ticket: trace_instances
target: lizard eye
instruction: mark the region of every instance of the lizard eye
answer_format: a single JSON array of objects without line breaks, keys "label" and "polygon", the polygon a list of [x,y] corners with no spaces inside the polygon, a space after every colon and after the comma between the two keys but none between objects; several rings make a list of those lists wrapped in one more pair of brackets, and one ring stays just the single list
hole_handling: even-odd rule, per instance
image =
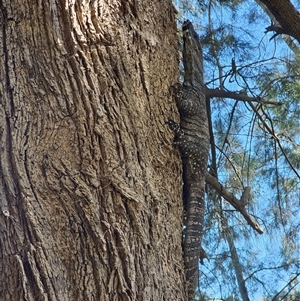
[{"label": "lizard eye", "polygon": [[170,119],[169,119],[165,122],[173,132],[178,133],[180,130],[180,125],[174,121]]}]

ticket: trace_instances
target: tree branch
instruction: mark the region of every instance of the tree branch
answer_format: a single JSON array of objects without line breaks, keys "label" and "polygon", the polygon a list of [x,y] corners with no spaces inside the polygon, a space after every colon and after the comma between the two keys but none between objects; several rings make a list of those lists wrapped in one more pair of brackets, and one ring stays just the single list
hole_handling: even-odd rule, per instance
[{"label": "tree branch", "polygon": [[271,41],[273,39],[278,35],[283,34],[288,34],[281,26],[271,25],[265,28],[265,33],[272,31],[276,32],[275,33],[269,40]]},{"label": "tree branch", "polygon": [[261,104],[269,104],[273,105],[278,106],[282,105],[284,103],[271,100],[266,100],[260,97],[261,96],[254,97],[250,97],[244,93],[233,92],[224,90],[206,88],[205,93],[207,98],[217,97],[226,98],[230,98],[246,102],[257,102]]},{"label": "tree branch", "polygon": [[[251,216],[248,213],[245,208],[245,203],[247,203],[247,201],[245,201],[245,197],[243,198],[242,196],[242,201],[238,200],[234,195],[227,190],[219,183],[217,179],[208,173],[206,175],[206,183],[213,187],[217,192],[220,196],[227,200],[234,208],[242,214],[250,226],[260,234],[264,233],[262,229],[257,222],[253,220]],[[248,193],[247,191],[245,192]]]},{"label": "tree branch", "polygon": [[300,17],[299,13],[293,5],[289,0],[260,0],[268,9],[272,14],[281,26],[281,29],[277,26],[272,29],[272,25],[266,29],[272,30],[279,34],[284,33],[289,35],[293,37],[300,43],[300,31],[298,30],[300,27]]}]

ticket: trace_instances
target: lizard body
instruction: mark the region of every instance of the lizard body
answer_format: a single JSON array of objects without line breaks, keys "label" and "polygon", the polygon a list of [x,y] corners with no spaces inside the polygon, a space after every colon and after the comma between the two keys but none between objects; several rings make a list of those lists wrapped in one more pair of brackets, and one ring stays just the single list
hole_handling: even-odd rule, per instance
[{"label": "lizard body", "polygon": [[182,86],[177,85],[176,102],[180,115],[180,125],[169,119],[168,124],[175,134],[175,143],[179,146],[181,154],[183,167],[183,199],[186,216],[184,223],[185,228],[183,238],[183,253],[187,285],[188,299],[192,301],[194,294],[198,277],[198,262],[201,251],[201,241],[203,233],[203,226],[205,205],[204,194],[209,145],[209,134],[205,95],[205,87],[203,81],[203,65],[202,50],[199,38],[190,21],[185,21],[182,28],[183,32],[183,53],[184,75],[184,81]]}]

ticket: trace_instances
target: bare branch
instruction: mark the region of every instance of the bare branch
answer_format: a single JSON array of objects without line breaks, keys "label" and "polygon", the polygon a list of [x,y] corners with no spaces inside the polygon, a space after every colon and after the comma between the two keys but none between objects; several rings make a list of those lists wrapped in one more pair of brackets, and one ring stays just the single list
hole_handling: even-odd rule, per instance
[{"label": "bare branch", "polygon": [[257,222],[253,220],[251,216],[248,213],[245,208],[245,204],[239,200],[231,193],[227,190],[219,183],[217,179],[208,173],[206,175],[206,183],[213,187],[216,190],[218,194],[228,201],[234,208],[242,214],[250,226],[260,234],[264,233],[262,229]]},{"label": "bare branch", "polygon": [[[280,25],[282,29],[279,29],[277,25],[276,28],[270,29],[274,31],[279,34],[282,33],[288,34],[296,39],[300,42],[300,32],[298,29],[300,26],[300,17],[299,13],[294,6],[289,0],[259,0],[264,4],[265,4],[268,9],[272,14]],[[269,26],[269,28],[271,27],[273,26]]]},{"label": "bare branch", "polygon": [[206,88],[206,97],[210,98],[214,97],[229,98],[246,102],[257,102],[261,104],[269,104],[273,105],[278,106],[282,105],[284,103],[271,100],[266,100],[260,97],[261,96],[254,97],[250,97],[244,93],[234,92],[223,90]]},{"label": "bare branch", "polygon": [[286,31],[280,26],[272,25],[267,27],[266,28],[265,33],[269,32],[270,31],[274,31],[275,33],[269,40],[271,41],[273,39],[278,35],[283,34],[288,34],[288,32],[284,32]]}]

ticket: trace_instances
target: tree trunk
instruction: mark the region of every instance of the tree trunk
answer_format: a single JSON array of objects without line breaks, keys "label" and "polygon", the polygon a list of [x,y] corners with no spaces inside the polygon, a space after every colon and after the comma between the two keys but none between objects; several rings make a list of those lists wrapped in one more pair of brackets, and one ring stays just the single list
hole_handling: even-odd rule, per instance
[{"label": "tree trunk", "polygon": [[248,294],[248,292],[243,274],[243,268],[240,262],[239,257],[234,241],[232,231],[228,224],[227,218],[223,214],[222,216],[222,223],[224,227],[223,233],[224,233],[227,242],[230,250],[230,252],[232,263],[234,269],[237,282],[242,301],[250,301]]},{"label": "tree trunk", "polygon": [[171,1],[129,1],[125,0],[93,1],[35,1],[1,0],[1,31],[0,136],[1,140],[0,183],[0,299],[9,301],[34,300],[185,300],[184,275],[181,244],[182,221],[181,180],[181,163],[179,153],[172,146],[173,135],[164,123],[169,117],[179,120],[176,107],[168,88],[178,80],[178,65],[176,27]]}]

